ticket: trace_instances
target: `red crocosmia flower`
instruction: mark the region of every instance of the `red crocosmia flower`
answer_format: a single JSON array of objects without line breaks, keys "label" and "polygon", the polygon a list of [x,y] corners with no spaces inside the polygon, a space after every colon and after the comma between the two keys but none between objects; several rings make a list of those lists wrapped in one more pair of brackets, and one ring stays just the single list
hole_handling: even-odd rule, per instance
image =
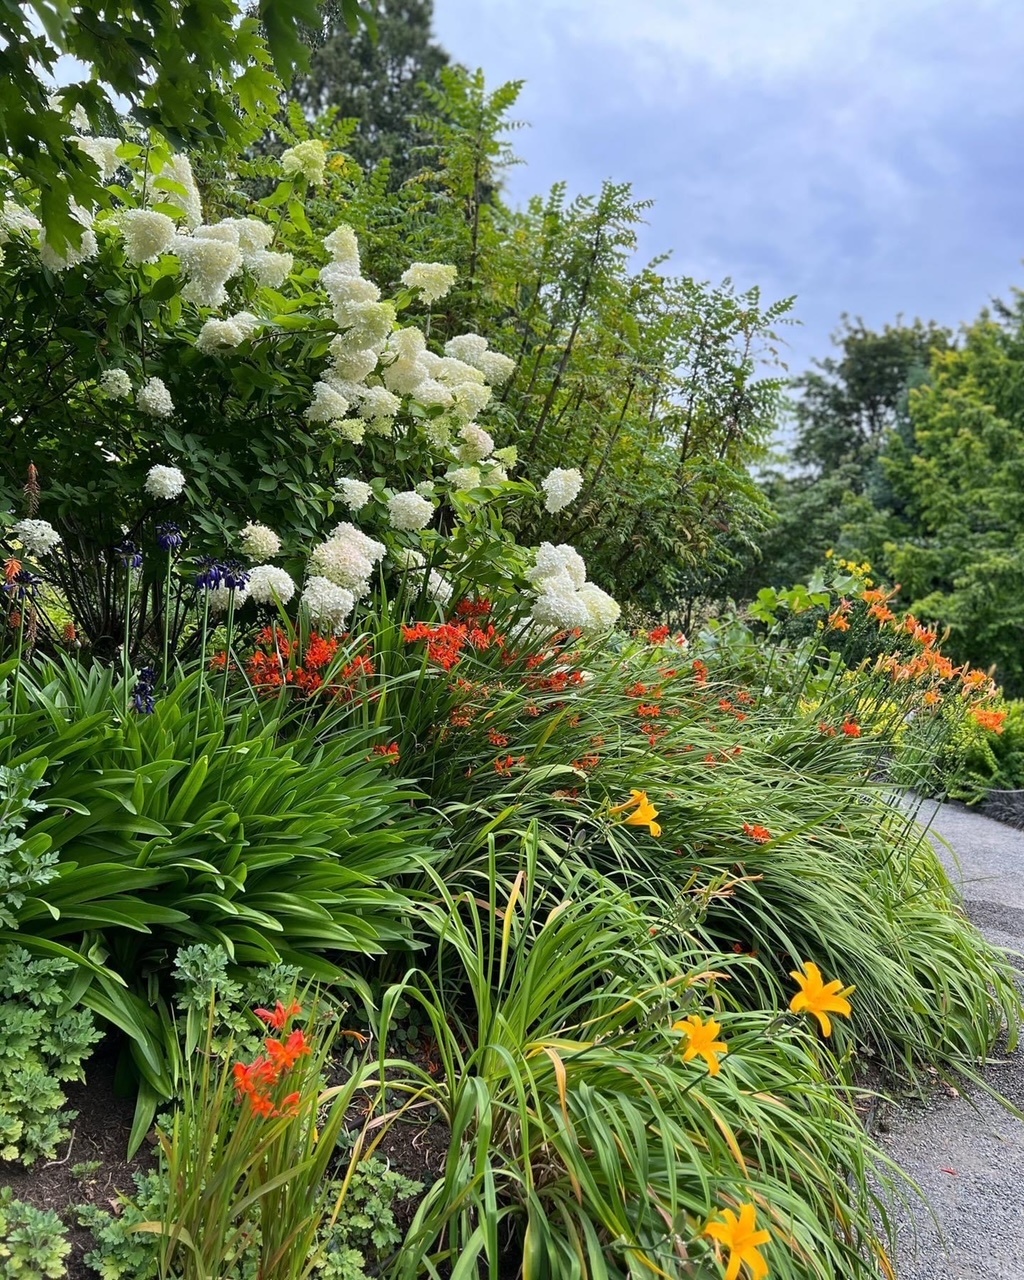
[{"label": "red crocosmia flower", "polygon": [[284,1045],[280,1041],[269,1037],[265,1042],[268,1054],[275,1069],[279,1073],[292,1067],[300,1057],[311,1054],[311,1048],[305,1039],[304,1031],[297,1029],[290,1034]]},{"label": "red crocosmia flower", "polygon": [[768,843],[772,838],[771,832],[765,827],[759,824],[743,823],[743,830],[744,834],[756,843],[761,844]]},{"label": "red crocosmia flower", "polygon": [[281,1030],[291,1017],[301,1014],[301,1008],[298,1003],[293,1002],[286,1008],[281,1001],[277,1001],[275,1009],[271,1011],[260,1007],[255,1010],[256,1015],[265,1021],[276,1030]]},{"label": "red crocosmia flower", "polygon": [[662,644],[669,638],[670,632],[670,628],[666,625],[662,625],[651,630],[648,634],[649,641],[653,644]]},{"label": "red crocosmia flower", "polygon": [[851,719],[846,719],[841,727],[844,735],[851,737],[857,737],[861,736],[861,728],[857,722]]}]

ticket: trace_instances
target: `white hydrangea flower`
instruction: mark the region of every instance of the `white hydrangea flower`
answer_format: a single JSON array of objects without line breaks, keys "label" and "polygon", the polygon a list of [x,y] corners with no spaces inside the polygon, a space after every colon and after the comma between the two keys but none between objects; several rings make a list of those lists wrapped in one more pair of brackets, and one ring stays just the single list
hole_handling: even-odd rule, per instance
[{"label": "white hydrangea flower", "polygon": [[457,270],[454,266],[440,263],[417,263],[412,264],[402,275],[401,280],[408,288],[419,288],[421,300],[429,305],[443,297],[450,291],[457,277]]},{"label": "white hydrangea flower", "polygon": [[267,250],[273,238],[274,229],[271,225],[251,217],[223,219],[220,225],[231,225],[234,229],[236,242],[244,253],[251,253]]},{"label": "white hydrangea flower", "polygon": [[259,604],[288,603],[296,592],[296,586],[292,578],[285,570],[273,565],[262,564],[254,567],[249,574],[248,587],[249,597]]},{"label": "white hydrangea flower", "polygon": [[47,554],[62,541],[62,537],[48,521],[36,519],[23,519],[15,524],[11,531],[23,544],[28,552],[34,556],[39,557]]},{"label": "white hydrangea flower", "polygon": [[494,461],[507,468],[514,468],[518,462],[518,452],[516,446],[507,446],[495,450],[493,456]]},{"label": "white hydrangea flower", "polygon": [[226,283],[242,269],[242,258],[238,246],[230,241],[206,236],[176,236],[173,250],[178,256],[187,281],[181,297],[198,305],[219,308],[227,301]]},{"label": "white hydrangea flower", "polygon": [[178,496],[183,492],[185,485],[185,477],[180,469],[172,466],[157,464],[149,469],[144,486],[146,492],[152,496],[160,499],[169,500]]},{"label": "white hydrangea flower", "polygon": [[330,421],[329,427],[330,431],[342,439],[355,444],[362,443],[366,432],[366,423],[357,417]]},{"label": "white hydrangea flower", "polygon": [[479,487],[482,481],[482,474],[479,467],[469,466],[451,469],[447,472],[445,477],[456,491],[467,491]]},{"label": "white hydrangea flower", "polygon": [[588,626],[590,615],[585,602],[579,591],[575,589],[567,575],[562,575],[545,579],[531,611],[531,617],[538,626],[555,630],[568,630]]},{"label": "white hydrangea flower", "polygon": [[252,560],[265,561],[277,556],[281,549],[281,539],[269,526],[259,523],[249,522],[241,529],[239,536],[243,543],[245,554]]},{"label": "white hydrangea flower", "polygon": [[393,552],[391,557],[399,570],[404,571],[412,571],[424,568],[426,564],[426,559],[423,553],[413,548],[398,548]]},{"label": "white hydrangea flower", "polygon": [[281,165],[285,176],[302,176],[313,185],[320,185],[324,182],[327,157],[327,151],[323,141],[311,139],[299,143],[295,146],[287,149],[281,155]]},{"label": "white hydrangea flower", "polygon": [[[182,153],[172,157],[170,161],[161,171],[153,185],[150,197],[155,202],[169,204],[181,209],[185,217],[186,225],[190,228],[197,228],[202,222],[202,210],[200,194],[195,180],[189,158]],[[165,183],[173,184],[182,190],[166,190]]]},{"label": "white hydrangea flower", "polygon": [[396,433],[396,425],[394,419],[390,418],[375,418],[367,420],[367,428],[373,434],[386,438],[393,438]]},{"label": "white hydrangea flower", "polygon": [[52,271],[58,273],[78,265],[94,256],[98,251],[98,243],[92,227],[93,220],[90,214],[72,200],[69,211],[74,219],[84,228],[78,248],[66,243],[62,253],[58,253],[47,241],[45,229],[41,230],[39,254],[42,265]]},{"label": "white hydrangea flower", "polygon": [[212,318],[204,323],[196,338],[195,345],[196,349],[206,354],[214,353],[220,350],[235,348],[243,342],[247,335],[231,318],[223,320]]},{"label": "white hydrangea flower", "polygon": [[249,597],[249,588],[232,588],[221,586],[214,588],[208,588],[205,593],[209,606],[210,612],[214,614],[227,613],[233,599],[235,609],[239,609]]},{"label": "white hydrangea flower", "polygon": [[325,381],[318,381],[314,387],[314,400],[304,413],[306,420],[317,422],[330,422],[344,418],[350,407],[349,401]]},{"label": "white hydrangea flower", "polygon": [[500,386],[505,383],[515,370],[516,366],[515,360],[501,353],[493,351],[485,351],[480,357],[476,367],[480,369],[487,383],[492,386]]},{"label": "white hydrangea flower", "polygon": [[366,302],[348,304],[335,310],[335,320],[346,332],[339,344],[343,349],[356,350],[374,349],[379,351],[383,349],[392,330],[395,318],[395,308],[390,302]]},{"label": "white hydrangea flower", "polygon": [[337,482],[337,488],[344,504],[352,511],[357,511],[361,509],[369,502],[373,492],[369,484],[359,480],[345,477]]},{"label": "white hydrangea flower", "polygon": [[614,625],[621,613],[620,605],[608,594],[594,584],[587,581],[578,591],[578,595],[585,605],[588,615],[588,626],[599,629],[608,629]]},{"label": "white hydrangea flower", "polygon": [[554,545],[548,542],[543,542],[535,553],[535,566],[527,574],[528,581],[539,587],[543,579],[557,576],[563,572],[567,575],[577,590],[586,582],[586,565],[579,553],[569,544]]},{"label": "white hydrangea flower", "polygon": [[430,374],[451,388],[467,383],[484,384],[483,374],[473,366],[451,356],[427,358],[428,352],[421,359],[425,360]]},{"label": "white hydrangea flower", "polygon": [[490,385],[502,385],[515,369],[515,361],[506,356],[488,349],[488,340],[481,335],[473,334],[464,334],[451,339],[445,346],[446,354],[476,369]]},{"label": "white hydrangea flower", "polygon": [[76,137],[72,139],[79,149],[91,158],[100,170],[102,183],[108,182],[115,174],[124,162],[116,154],[122,140],[117,138],[100,136],[102,137]]},{"label": "white hydrangea flower", "polygon": [[173,220],[165,214],[150,209],[125,209],[116,216],[114,221],[124,237],[125,254],[128,261],[136,264],[157,261],[161,255],[170,251],[175,243],[176,228]]},{"label": "white hydrangea flower", "polygon": [[355,598],[360,598],[369,590],[369,580],[373,572],[373,563],[349,540],[342,538],[330,538],[312,548],[309,559],[309,570],[313,576],[320,576],[351,592]]},{"label": "white hydrangea flower", "polygon": [[350,349],[336,339],[332,340],[330,349],[334,360],[333,372],[339,378],[360,384],[376,369],[379,358],[378,353],[372,349]]},{"label": "white hydrangea flower", "polygon": [[457,451],[458,458],[465,464],[471,466],[484,460],[494,451],[495,443],[490,434],[474,423],[469,423],[461,427],[459,434],[459,438],[462,442]]},{"label": "white hydrangea flower", "polygon": [[336,312],[336,320],[340,310],[359,303],[376,302],[380,297],[380,290],[373,282],[348,271],[343,263],[330,262],[321,269],[319,278],[321,286],[330,298]]},{"label": "white hydrangea flower", "polygon": [[447,605],[453,596],[453,588],[449,580],[433,568],[429,570],[426,592],[431,600],[442,606]]},{"label": "white hydrangea flower", "polygon": [[0,226],[6,233],[13,234],[41,230],[41,223],[30,211],[11,199],[5,199],[0,210]]},{"label": "white hydrangea flower", "polygon": [[343,631],[345,621],[355,606],[355,598],[352,592],[319,575],[314,575],[308,579],[301,597],[301,604],[307,611],[311,625],[318,630],[338,635]]},{"label": "white hydrangea flower", "polygon": [[416,531],[427,527],[434,514],[434,507],[432,503],[412,490],[393,495],[388,502],[388,513],[390,522],[393,528],[404,531]]},{"label": "white hydrangea flower", "polygon": [[136,402],[138,408],[144,412],[156,417],[169,417],[174,411],[174,406],[169,392],[161,377],[150,377],[142,386],[137,393]]},{"label": "white hydrangea flower", "polygon": [[239,246],[239,231],[234,219],[226,219],[216,224],[203,224],[193,230],[193,237],[200,239],[212,239]]},{"label": "white hydrangea flower", "polygon": [[384,558],[386,551],[385,545],[379,541],[371,538],[351,522],[340,522],[329,536],[333,539],[347,541],[357,549],[360,554],[370,561],[374,565]]},{"label": "white hydrangea flower", "polygon": [[357,238],[352,227],[346,224],[340,224],[334,231],[324,238],[324,245],[334,262],[346,265],[349,269],[351,274],[358,274],[360,270],[360,258]]},{"label": "white hydrangea flower", "polygon": [[479,334],[464,334],[453,337],[444,346],[445,354],[473,367],[478,367],[479,357],[488,349],[488,339]]},{"label": "white hydrangea flower", "polygon": [[431,498],[435,495],[435,487],[432,480],[425,480],[418,483],[414,486],[414,491],[422,497]]},{"label": "white hydrangea flower", "polygon": [[290,253],[273,252],[261,249],[243,253],[243,262],[245,267],[252,271],[260,285],[273,289],[279,289],[292,272],[294,264],[294,256]]},{"label": "white hydrangea flower", "polygon": [[418,382],[412,393],[417,402],[426,408],[438,406],[446,409],[451,408],[454,398],[451,391],[439,381],[429,376]]},{"label": "white hydrangea flower", "polygon": [[566,469],[556,468],[549,472],[542,482],[541,487],[545,495],[545,510],[553,514],[559,512],[574,501],[581,491],[583,480],[581,472],[577,468]]},{"label": "white hydrangea flower", "polygon": [[99,381],[100,390],[110,398],[126,398],[131,394],[132,388],[131,380],[127,372],[120,368],[112,368],[103,372]]},{"label": "white hydrangea flower", "polygon": [[359,416],[369,420],[374,419],[391,418],[401,409],[401,402],[399,397],[382,387],[368,387],[363,390],[358,409]]},{"label": "white hydrangea flower", "polygon": [[427,351],[425,334],[414,326],[408,326],[397,330],[389,337],[387,348],[389,355],[396,359],[402,359],[420,361]]},{"label": "white hydrangea flower", "polygon": [[460,420],[469,422],[486,406],[491,397],[491,389],[487,385],[470,382],[466,382],[452,388],[453,398],[452,411]]},{"label": "white hydrangea flower", "polygon": [[396,331],[389,337],[384,358],[389,362],[383,374],[384,385],[390,390],[401,395],[412,394],[429,375],[423,357],[426,351],[426,338],[417,328],[411,326]]},{"label": "white hydrangea flower", "polygon": [[495,485],[502,484],[508,481],[508,471],[502,466],[489,461],[487,467],[482,470],[482,480],[485,485]]}]

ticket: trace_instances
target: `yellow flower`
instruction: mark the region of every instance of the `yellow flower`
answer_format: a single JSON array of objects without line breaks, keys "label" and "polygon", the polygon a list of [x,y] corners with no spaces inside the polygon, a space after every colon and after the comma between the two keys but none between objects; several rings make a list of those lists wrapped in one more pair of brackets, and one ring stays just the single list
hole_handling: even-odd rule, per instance
[{"label": "yellow flower", "polygon": [[745,1203],[740,1206],[739,1218],[730,1208],[721,1211],[724,1222],[710,1222],[704,1233],[727,1247],[730,1254],[724,1280],[737,1280],[742,1264],[746,1264],[751,1280],[762,1280],[769,1275],[769,1268],[759,1251],[759,1246],[769,1243],[772,1238],[768,1230],[756,1230],[756,1210],[753,1204]]},{"label": "yellow flower", "polygon": [[849,1018],[851,1014],[851,1005],[847,998],[855,989],[852,985],[843,989],[839,979],[824,984],[818,967],[812,962],[805,962],[804,972],[792,971],[791,975],[802,989],[793,997],[789,1007],[793,1013],[807,1012],[813,1014],[819,1021],[822,1033],[826,1038],[831,1035],[831,1022],[828,1016],[830,1012]]},{"label": "yellow flower", "polygon": [[628,825],[649,826],[651,835],[658,837],[661,833],[661,827],[655,820],[658,812],[648,799],[646,792],[637,790],[631,788],[631,799],[610,809],[610,814],[614,815],[633,810],[624,820]]},{"label": "yellow flower", "polygon": [[721,1031],[720,1023],[710,1018],[705,1024],[699,1016],[695,1014],[673,1024],[672,1029],[682,1033],[687,1037],[687,1045],[683,1054],[684,1061],[690,1061],[698,1056],[704,1056],[710,1075],[717,1076],[720,1071],[719,1057],[729,1052],[725,1042],[714,1039]]}]

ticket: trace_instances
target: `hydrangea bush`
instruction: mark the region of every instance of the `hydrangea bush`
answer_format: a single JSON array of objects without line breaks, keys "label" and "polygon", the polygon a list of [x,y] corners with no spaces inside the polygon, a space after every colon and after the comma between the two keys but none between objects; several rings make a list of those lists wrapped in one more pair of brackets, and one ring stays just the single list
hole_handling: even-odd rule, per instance
[{"label": "hydrangea bush", "polygon": [[[105,156],[114,210],[80,216],[87,231],[78,250],[49,250],[25,192],[25,206],[5,212],[7,261],[1,286],[27,328],[30,306],[49,291],[51,314],[76,306],[87,328],[104,326],[108,340],[61,351],[55,371],[65,408],[58,432],[34,399],[36,379],[14,399],[20,411],[19,443],[8,463],[8,564],[29,560],[32,573],[57,588],[46,598],[33,587],[33,612],[53,643],[87,644],[108,657],[125,637],[132,662],[195,641],[200,617],[289,605],[300,599],[311,626],[337,635],[379,581],[392,590],[416,576],[423,607],[445,603],[468,586],[523,593],[523,616],[548,629],[611,625],[619,610],[570,546],[521,547],[507,531],[508,511],[528,507],[560,512],[578,497],[583,479],[575,469],[554,469],[536,487],[516,474],[517,454],[486,419],[497,392],[516,365],[478,333],[457,334],[435,350],[417,316],[444,298],[456,281],[454,266],[414,261],[402,275],[403,290],[388,298],[362,271],[358,238],[344,222],[320,240],[312,235],[299,194],[324,180],[325,149],[316,141],[284,152],[279,183],[247,216],[207,220],[188,158],[155,145],[82,136],[81,145]],[[302,242],[306,260],[278,246]]]}]

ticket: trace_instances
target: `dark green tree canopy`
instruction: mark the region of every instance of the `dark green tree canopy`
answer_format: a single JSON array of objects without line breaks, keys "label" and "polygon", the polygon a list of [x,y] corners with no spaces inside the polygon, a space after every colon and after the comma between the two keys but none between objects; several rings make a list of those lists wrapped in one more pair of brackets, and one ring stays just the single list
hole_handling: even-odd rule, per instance
[{"label": "dark green tree canopy", "polygon": [[793,460],[816,475],[826,475],[851,462],[864,469],[864,483],[888,432],[897,426],[900,413],[905,410],[907,389],[914,370],[927,369],[933,351],[947,347],[950,332],[930,322],[914,321],[910,326],[899,321],[877,332],[845,315],[833,340],[841,354],[815,361],[813,370],[794,381],[793,386],[799,397],[795,406],[797,439]]},{"label": "dark green tree canopy", "polygon": [[394,181],[401,184],[423,166],[415,149],[426,142],[425,131],[414,122],[430,108],[423,86],[439,87],[441,70],[449,65],[449,56],[432,38],[433,0],[382,0],[376,12],[376,35],[365,28],[351,33],[338,0],[330,0],[324,8],[324,34],[315,42],[308,71],[295,78],[289,96],[313,116],[335,107],[342,118],[358,118],[359,125],[346,148],[363,167],[370,168],[389,160]]}]

